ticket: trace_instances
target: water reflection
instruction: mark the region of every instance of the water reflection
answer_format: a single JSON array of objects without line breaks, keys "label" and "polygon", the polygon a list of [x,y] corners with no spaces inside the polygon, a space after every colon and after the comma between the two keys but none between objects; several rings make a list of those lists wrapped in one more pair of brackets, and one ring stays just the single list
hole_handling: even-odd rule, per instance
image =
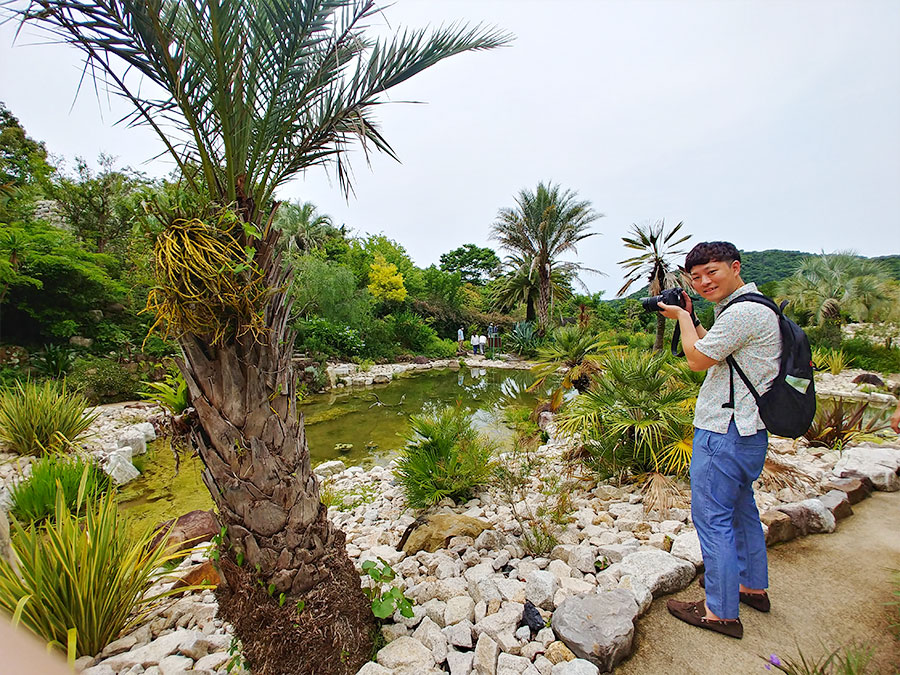
[{"label": "water reflection", "polygon": [[337,390],[311,398],[301,407],[306,423],[306,431],[313,463],[339,458],[350,464],[385,464],[402,447],[410,415],[436,412],[447,405],[459,405],[471,411],[475,426],[482,432],[501,441],[509,437],[510,432],[502,423],[501,409],[511,404],[535,405],[535,394],[525,391],[534,379],[529,372],[476,368],[463,368],[456,370],[433,371],[396,379],[392,383],[361,390]]}]

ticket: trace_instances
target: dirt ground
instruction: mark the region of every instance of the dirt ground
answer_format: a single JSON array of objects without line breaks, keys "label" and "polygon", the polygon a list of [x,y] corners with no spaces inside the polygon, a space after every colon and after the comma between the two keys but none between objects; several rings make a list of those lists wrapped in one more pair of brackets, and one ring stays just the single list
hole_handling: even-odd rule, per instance
[{"label": "dirt ground", "polygon": [[[878,493],[854,506],[854,515],[839,522],[833,534],[807,536],[769,549],[771,613],[764,614],[741,605],[744,639],[737,640],[689,626],[673,618],[666,609],[664,599],[656,600],[647,614],[638,621],[633,657],[615,669],[616,675],[738,675],[767,672],[763,658],[773,653],[795,657],[801,649],[806,656],[818,657],[851,642],[865,642],[876,650],[868,672],[889,675],[900,674],[900,642],[887,629],[892,617],[896,620],[897,609],[884,604],[892,600],[889,569],[900,569],[900,492]],[[668,597],[698,600],[703,594],[696,581],[688,589]]]}]

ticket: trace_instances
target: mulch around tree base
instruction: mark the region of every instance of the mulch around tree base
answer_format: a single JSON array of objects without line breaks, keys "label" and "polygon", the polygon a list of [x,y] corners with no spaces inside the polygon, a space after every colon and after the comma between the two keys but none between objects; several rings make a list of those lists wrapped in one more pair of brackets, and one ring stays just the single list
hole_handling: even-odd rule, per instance
[{"label": "mulch around tree base", "polygon": [[353,675],[371,658],[375,625],[370,605],[360,589],[359,577],[348,558],[330,568],[330,576],[302,598],[306,606],[298,613],[297,598],[287,598],[283,606],[279,606],[277,595],[273,598],[261,587],[252,571],[240,567],[223,556],[220,565],[225,582],[218,587],[219,617],[233,625],[237,636],[242,642],[242,652],[247,661],[247,667],[256,675]]}]

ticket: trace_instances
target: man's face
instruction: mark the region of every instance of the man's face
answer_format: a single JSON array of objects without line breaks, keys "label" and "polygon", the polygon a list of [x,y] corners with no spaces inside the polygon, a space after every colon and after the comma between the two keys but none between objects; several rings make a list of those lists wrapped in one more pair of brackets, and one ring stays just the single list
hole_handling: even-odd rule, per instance
[{"label": "man's face", "polygon": [[705,264],[694,266],[690,271],[690,275],[692,286],[697,293],[710,302],[716,303],[729,296],[743,284],[740,275],[740,261],[727,262],[717,261],[711,261]]}]

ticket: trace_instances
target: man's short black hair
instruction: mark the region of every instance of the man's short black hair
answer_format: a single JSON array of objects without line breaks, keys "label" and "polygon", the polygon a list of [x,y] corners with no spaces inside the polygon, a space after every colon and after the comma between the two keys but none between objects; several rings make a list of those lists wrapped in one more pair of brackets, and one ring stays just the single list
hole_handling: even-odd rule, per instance
[{"label": "man's short black hair", "polygon": [[695,266],[704,265],[710,262],[723,262],[730,263],[733,261],[741,261],[740,252],[731,242],[715,241],[713,242],[702,242],[695,245],[687,255],[685,262],[685,270],[689,273]]}]

